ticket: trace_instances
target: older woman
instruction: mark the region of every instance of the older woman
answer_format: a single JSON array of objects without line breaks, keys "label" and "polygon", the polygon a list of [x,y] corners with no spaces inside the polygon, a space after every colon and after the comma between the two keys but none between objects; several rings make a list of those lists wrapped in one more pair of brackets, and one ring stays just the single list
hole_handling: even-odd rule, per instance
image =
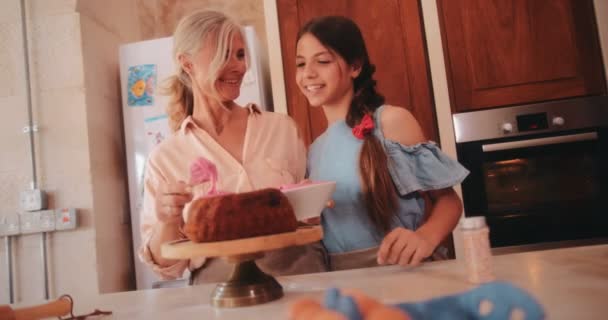
[{"label": "older woman", "polygon": [[[202,186],[208,189],[217,187],[218,191],[241,192],[299,182],[304,178],[306,163],[305,149],[293,120],[284,115],[262,111],[252,103],[242,108],[233,101],[239,96],[241,83],[247,68],[247,52],[240,26],[223,13],[212,11],[199,11],[184,17],[178,25],[174,34],[174,55],[178,71],[169,81],[169,90],[173,100],[168,110],[170,121],[174,134],[159,145],[150,155],[146,171],[141,226],[144,243],[140,251],[140,257],[147,263],[164,279],[180,278],[187,268],[192,272],[194,283],[212,282],[226,280],[231,268],[221,259],[211,259],[173,260],[162,258],[160,248],[163,243],[183,238],[180,228],[184,223],[184,208],[192,199],[192,188],[188,184],[191,164],[198,158],[203,157],[216,166],[218,174],[217,186]],[[320,243],[310,246],[296,247],[267,253],[259,262],[261,270],[276,275],[325,271],[324,256]]]}]

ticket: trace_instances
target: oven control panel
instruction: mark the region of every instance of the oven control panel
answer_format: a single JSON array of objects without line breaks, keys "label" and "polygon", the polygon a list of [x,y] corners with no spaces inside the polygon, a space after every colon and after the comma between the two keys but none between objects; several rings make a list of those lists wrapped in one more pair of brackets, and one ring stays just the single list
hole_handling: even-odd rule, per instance
[{"label": "oven control panel", "polygon": [[487,140],[524,135],[590,128],[608,127],[608,95],[602,95],[551,101],[535,104],[506,107],[453,114],[454,132],[457,143]]},{"label": "oven control panel", "polygon": [[[545,112],[542,113],[526,114],[516,116],[516,121],[517,131],[522,133],[540,130],[544,130],[549,129],[548,114]],[[501,124],[500,128],[503,134],[509,134],[514,133],[514,123],[507,121]],[[564,126],[565,122],[564,118],[560,116],[553,116],[551,120],[551,126],[556,127],[560,127]]]},{"label": "oven control panel", "polygon": [[547,112],[541,112],[543,113],[525,114],[516,116],[517,126],[519,132],[524,132],[542,130],[548,129]]}]

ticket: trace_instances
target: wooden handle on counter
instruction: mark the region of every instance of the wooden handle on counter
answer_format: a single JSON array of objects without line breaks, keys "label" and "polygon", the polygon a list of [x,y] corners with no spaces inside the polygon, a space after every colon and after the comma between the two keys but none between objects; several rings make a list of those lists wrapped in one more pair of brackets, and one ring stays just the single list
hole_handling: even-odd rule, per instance
[{"label": "wooden handle on counter", "polygon": [[58,317],[70,314],[72,306],[70,300],[66,299],[60,299],[55,301],[40,305],[22,308],[14,310],[9,306],[0,306],[0,319],[17,320],[36,320],[51,317]]},{"label": "wooden handle on counter", "polygon": [[15,320],[15,314],[13,310],[7,305],[0,305],[0,319],[7,320]]}]

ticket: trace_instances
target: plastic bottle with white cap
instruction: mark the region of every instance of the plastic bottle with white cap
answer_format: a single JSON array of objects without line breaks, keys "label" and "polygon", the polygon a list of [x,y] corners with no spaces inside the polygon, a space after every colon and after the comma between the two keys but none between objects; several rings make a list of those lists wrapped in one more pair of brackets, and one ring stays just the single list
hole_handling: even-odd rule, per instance
[{"label": "plastic bottle with white cap", "polygon": [[489,229],[486,223],[485,217],[481,216],[476,216],[462,219],[460,227],[462,232],[465,262],[469,281],[478,284],[493,281],[495,278],[492,261],[492,257],[489,239]]}]

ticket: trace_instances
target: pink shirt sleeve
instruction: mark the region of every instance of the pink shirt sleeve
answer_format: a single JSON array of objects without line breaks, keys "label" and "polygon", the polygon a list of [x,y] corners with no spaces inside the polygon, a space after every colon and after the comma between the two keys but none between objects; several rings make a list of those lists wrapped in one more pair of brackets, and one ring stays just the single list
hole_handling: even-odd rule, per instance
[{"label": "pink shirt sleeve", "polygon": [[140,260],[150,266],[152,270],[160,276],[162,280],[167,280],[181,278],[184,272],[189,265],[189,260],[182,260],[170,266],[162,267],[155,262],[149,247],[150,240],[153,234],[154,226],[158,221],[155,214],[156,208],[156,192],[162,179],[159,172],[149,160],[147,163],[144,184],[144,192],[140,220],[140,228],[142,239],[142,244],[138,252]]}]

